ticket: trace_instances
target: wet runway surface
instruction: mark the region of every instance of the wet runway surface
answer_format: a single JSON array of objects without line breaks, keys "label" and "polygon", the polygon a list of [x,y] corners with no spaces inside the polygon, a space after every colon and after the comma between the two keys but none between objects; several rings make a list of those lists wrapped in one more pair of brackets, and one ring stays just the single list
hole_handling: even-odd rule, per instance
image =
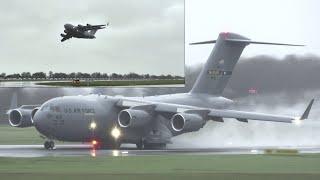
[{"label": "wet runway surface", "polygon": [[138,150],[134,148],[122,148],[119,150],[96,150],[92,149],[90,145],[57,145],[54,150],[45,150],[42,145],[0,145],[0,157],[54,157],[77,156],[139,156],[162,155],[177,155],[181,154],[188,155],[203,155],[226,154],[264,154],[266,149],[291,149],[296,150],[300,153],[320,153],[320,147],[259,147],[255,148],[243,147],[219,148],[204,148],[200,149],[188,148],[170,148],[163,150]]}]

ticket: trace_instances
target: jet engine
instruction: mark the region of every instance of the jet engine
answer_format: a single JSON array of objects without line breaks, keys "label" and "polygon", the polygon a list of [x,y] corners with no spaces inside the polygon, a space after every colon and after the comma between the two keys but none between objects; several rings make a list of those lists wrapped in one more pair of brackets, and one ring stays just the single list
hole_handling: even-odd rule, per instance
[{"label": "jet engine", "polygon": [[181,113],[177,113],[179,114],[175,114],[171,119],[171,126],[174,131],[179,132],[189,132],[196,131],[203,127],[205,123],[205,120],[200,116],[196,114],[191,114]]},{"label": "jet engine", "polygon": [[136,127],[140,127],[145,125],[151,120],[151,116],[148,112],[141,110],[127,109],[121,111],[118,116],[118,123],[120,126],[121,127],[126,128],[130,127],[131,128]]},{"label": "jet engine", "polygon": [[34,108],[31,112],[31,120],[33,123],[33,119],[35,115],[40,108],[38,107],[36,108]]},{"label": "jet engine", "polygon": [[32,109],[14,109],[9,112],[9,122],[11,126],[16,127],[24,128],[25,127],[29,127],[33,126],[32,117]]}]

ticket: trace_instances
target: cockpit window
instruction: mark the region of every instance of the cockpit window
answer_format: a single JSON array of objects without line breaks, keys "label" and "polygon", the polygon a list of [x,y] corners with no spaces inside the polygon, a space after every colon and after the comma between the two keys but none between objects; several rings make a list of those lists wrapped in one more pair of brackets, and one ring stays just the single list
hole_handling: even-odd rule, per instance
[{"label": "cockpit window", "polygon": [[55,112],[59,112],[57,113],[61,112],[61,110],[59,106],[51,105],[50,107],[50,111]]},{"label": "cockpit window", "polygon": [[49,106],[47,105],[43,105],[41,109],[39,110],[42,111],[48,111],[49,110]]}]

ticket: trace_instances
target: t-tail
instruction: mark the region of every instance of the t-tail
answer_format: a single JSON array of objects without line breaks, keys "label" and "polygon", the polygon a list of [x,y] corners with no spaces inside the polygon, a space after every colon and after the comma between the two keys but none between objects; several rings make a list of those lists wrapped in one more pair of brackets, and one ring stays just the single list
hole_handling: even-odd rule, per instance
[{"label": "t-tail", "polygon": [[207,61],[195,83],[190,93],[195,93],[217,95],[221,95],[227,84],[229,80],[232,75],[233,70],[241,55],[245,47],[250,44],[259,44],[274,45],[297,46],[305,46],[303,45],[287,44],[251,41],[251,40],[245,37],[238,34],[232,33],[220,33],[217,40],[192,43],[190,45],[215,44],[215,45]]}]

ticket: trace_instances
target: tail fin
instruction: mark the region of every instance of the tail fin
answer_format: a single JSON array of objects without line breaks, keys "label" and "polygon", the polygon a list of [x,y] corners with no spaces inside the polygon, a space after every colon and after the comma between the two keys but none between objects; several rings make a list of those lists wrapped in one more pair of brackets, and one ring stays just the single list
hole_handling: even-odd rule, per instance
[{"label": "tail fin", "polygon": [[277,43],[273,43],[252,41],[246,37],[233,33],[220,33],[217,40],[193,43],[189,45],[211,44],[216,43],[214,48],[201,72],[194,85],[190,93],[198,93],[205,94],[220,95],[223,91],[227,84],[227,83],[231,76],[234,68],[240,57],[245,47],[250,44],[259,44],[276,45],[299,46],[304,46],[302,45],[298,45]]}]

